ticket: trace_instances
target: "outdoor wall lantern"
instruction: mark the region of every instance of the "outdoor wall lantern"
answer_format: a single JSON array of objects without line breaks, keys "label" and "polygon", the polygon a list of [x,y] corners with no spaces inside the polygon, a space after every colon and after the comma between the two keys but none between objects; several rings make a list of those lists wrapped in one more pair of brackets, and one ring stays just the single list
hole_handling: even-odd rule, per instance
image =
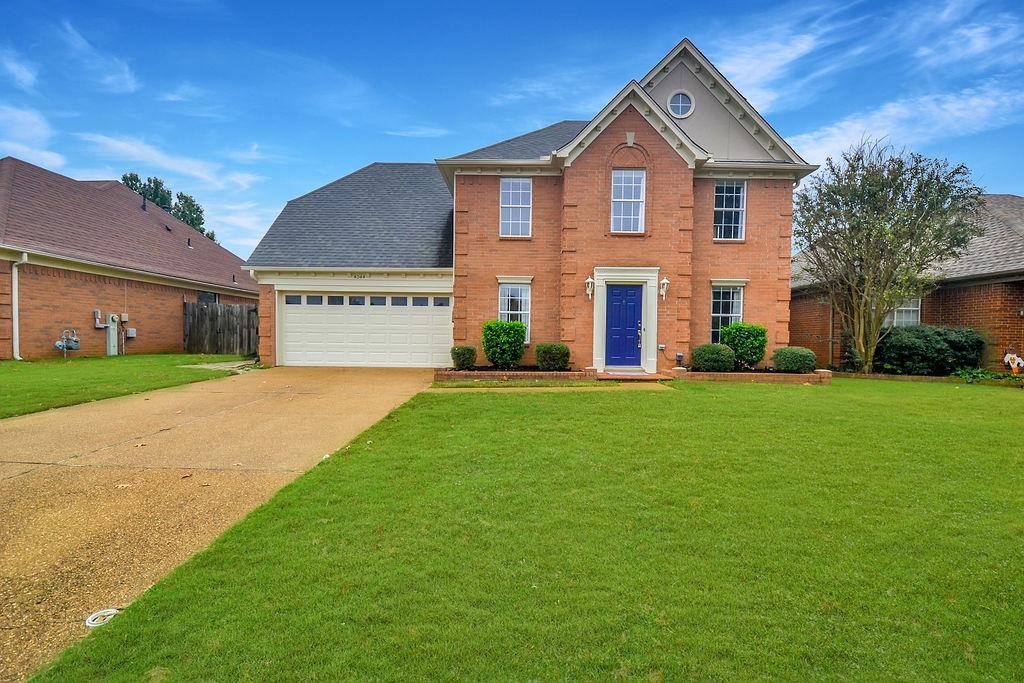
[{"label": "outdoor wall lantern", "polygon": [[661,299],[666,300],[667,292],[670,282],[667,278],[663,278],[660,282],[660,289]]},{"label": "outdoor wall lantern", "polygon": [[588,276],[585,282],[585,290],[588,298],[592,300],[593,296],[595,281],[592,276]]}]

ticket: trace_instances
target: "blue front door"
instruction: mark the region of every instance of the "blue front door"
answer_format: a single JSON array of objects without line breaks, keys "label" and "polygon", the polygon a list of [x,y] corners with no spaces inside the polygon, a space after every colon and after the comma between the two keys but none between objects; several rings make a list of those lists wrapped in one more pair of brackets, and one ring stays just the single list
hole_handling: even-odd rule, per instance
[{"label": "blue front door", "polygon": [[606,365],[617,366],[639,366],[641,357],[642,301],[642,285],[611,285],[607,286],[606,343]]}]

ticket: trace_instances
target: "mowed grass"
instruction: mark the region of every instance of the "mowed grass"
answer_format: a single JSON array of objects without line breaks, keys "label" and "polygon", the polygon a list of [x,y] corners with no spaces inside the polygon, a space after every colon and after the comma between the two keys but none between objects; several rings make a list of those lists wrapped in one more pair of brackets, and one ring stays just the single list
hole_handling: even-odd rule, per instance
[{"label": "mowed grass", "polygon": [[493,679],[835,679],[1023,679],[1024,668],[1024,456],[1018,391],[993,387],[841,380],[828,387],[677,382],[675,392],[422,393],[295,482],[39,674],[42,680],[144,679],[151,677],[192,680]]},{"label": "mowed grass", "polygon": [[222,356],[187,354],[151,354],[108,357],[83,357],[36,361],[0,361],[0,418],[3,418],[96,400],[210,379],[231,374],[225,371],[180,367],[180,365],[240,360],[240,356]]}]

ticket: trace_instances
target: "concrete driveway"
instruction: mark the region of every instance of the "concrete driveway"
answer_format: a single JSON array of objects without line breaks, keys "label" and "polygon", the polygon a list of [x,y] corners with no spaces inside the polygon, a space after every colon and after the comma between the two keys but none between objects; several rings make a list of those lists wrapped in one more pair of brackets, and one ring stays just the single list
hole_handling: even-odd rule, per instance
[{"label": "concrete driveway", "polygon": [[0,680],[21,679],[87,633],[83,619],[97,609],[125,606],[143,591],[285,485],[431,383],[432,370],[277,368],[220,379],[0,420],[0,648]]}]

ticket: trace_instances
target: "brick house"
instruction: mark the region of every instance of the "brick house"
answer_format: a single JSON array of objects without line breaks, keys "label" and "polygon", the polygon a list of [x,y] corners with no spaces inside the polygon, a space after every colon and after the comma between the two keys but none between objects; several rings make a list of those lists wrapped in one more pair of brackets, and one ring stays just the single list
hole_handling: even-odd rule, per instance
[{"label": "brick house", "polygon": [[118,352],[131,353],[183,351],[182,302],[202,300],[229,303],[256,303],[257,284],[241,267],[244,261],[153,204],[145,205],[141,197],[117,181],[78,181],[11,157],[0,158],[0,359],[35,359],[61,356],[54,344],[65,330],[77,330],[80,346],[74,355],[106,355],[107,329],[112,314],[118,316]]},{"label": "brick house", "polygon": [[451,344],[481,345],[481,325],[491,319],[523,320],[529,330],[525,364],[533,363],[536,342],[561,341],[569,345],[573,366],[653,372],[673,367],[697,345],[717,340],[719,328],[739,319],[767,326],[770,348],[788,345],[792,192],[794,184],[812,170],[690,42],[685,39],[640,81],[630,81],[593,119],[560,123],[432,164],[374,164],[288,203],[248,261],[261,286],[261,360],[272,364],[448,366]]},{"label": "brick house", "polygon": [[[890,320],[895,327],[923,324],[972,328],[982,333],[987,342],[984,364],[991,369],[1002,370],[1002,359],[1008,346],[1024,351],[1024,245],[1024,197],[1012,195],[985,195],[981,219],[986,230],[983,236],[975,238],[960,258],[939,267],[940,278],[939,287],[922,298],[909,300],[891,314]],[[800,260],[797,256],[793,261],[790,337],[792,345],[805,346],[815,351],[820,366],[839,365],[842,360],[842,332],[839,318],[809,280],[801,273]]]}]

